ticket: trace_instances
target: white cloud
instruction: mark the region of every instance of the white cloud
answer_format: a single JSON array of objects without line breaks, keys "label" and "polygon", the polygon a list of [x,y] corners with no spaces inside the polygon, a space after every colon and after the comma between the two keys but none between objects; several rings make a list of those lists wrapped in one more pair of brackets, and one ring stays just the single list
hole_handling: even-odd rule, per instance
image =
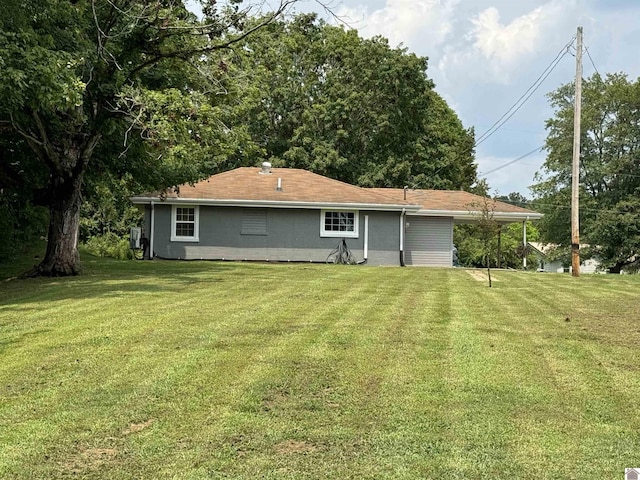
[{"label": "white cloud", "polygon": [[558,48],[570,38],[568,32],[561,27],[572,14],[574,1],[553,0],[513,19],[508,23],[502,22],[500,11],[494,7],[486,8],[469,19],[469,28],[460,41],[447,46],[438,64],[443,75],[449,78],[459,76],[463,69],[467,76],[471,75],[489,82],[510,83],[515,73],[538,55]]},{"label": "white cloud", "polygon": [[527,14],[519,17],[506,26],[500,22],[500,13],[496,8],[490,7],[479,14],[472,22],[475,27],[471,35],[475,39],[474,48],[480,51],[484,57],[490,60],[494,59],[502,63],[511,63],[522,55],[530,53],[534,51],[540,39],[541,20],[544,16],[542,6]]},{"label": "white cloud", "polygon": [[[358,30],[361,36],[366,37],[381,35],[389,39],[390,44],[393,48],[401,43],[415,51],[423,44],[434,46],[443,43],[452,32],[452,21],[456,6],[461,0],[387,0],[383,7],[370,12],[368,6],[342,7],[338,10],[337,14]],[[420,44],[415,44],[419,39]]]}]

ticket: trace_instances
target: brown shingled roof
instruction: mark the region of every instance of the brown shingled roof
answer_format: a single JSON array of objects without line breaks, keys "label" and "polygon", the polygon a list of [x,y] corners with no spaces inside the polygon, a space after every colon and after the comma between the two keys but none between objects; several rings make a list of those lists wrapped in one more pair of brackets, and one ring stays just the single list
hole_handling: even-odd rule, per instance
[{"label": "brown shingled roof", "polygon": [[[410,202],[399,200],[372,190],[359,187],[322,176],[302,169],[280,168],[270,168],[271,173],[261,173],[261,169],[256,167],[243,167],[214,175],[193,185],[185,184],[179,186],[178,193],[171,191],[163,192],[165,199],[224,201],[255,202],[280,202],[359,205],[410,206]],[[136,199],[160,197],[160,192],[133,197]],[[282,190],[277,190],[278,179],[280,179]],[[413,206],[414,211],[418,207]]]},{"label": "brown shingled roof", "polygon": [[[148,203],[155,198],[169,201],[196,201],[235,204],[268,203],[288,205],[302,204],[314,208],[321,208],[325,205],[379,208],[393,210],[405,208],[410,212],[421,214],[439,214],[463,219],[470,216],[472,211],[479,211],[484,200],[483,197],[462,191],[442,190],[420,190],[408,189],[405,194],[404,189],[384,188],[362,188],[301,169],[283,168],[270,168],[270,173],[263,173],[260,167],[242,167],[233,170],[214,175],[193,185],[185,184],[179,186],[178,193],[174,191],[158,192],[132,197],[133,203]],[[513,217],[524,218],[529,215],[539,219],[542,215],[530,210],[497,201],[495,207],[496,219],[512,221]],[[277,188],[280,179],[281,191]]]},{"label": "brown shingled roof", "polygon": [[[411,203],[420,205],[421,210],[434,211],[452,211],[463,212],[476,211],[480,210],[484,201],[484,197],[463,191],[451,190],[433,190],[407,189],[406,194],[406,201]],[[494,213],[518,213],[528,215],[539,215],[537,212],[503,202],[495,201]],[[387,188],[372,188],[371,190],[397,200],[404,200],[405,193],[403,189]]]}]

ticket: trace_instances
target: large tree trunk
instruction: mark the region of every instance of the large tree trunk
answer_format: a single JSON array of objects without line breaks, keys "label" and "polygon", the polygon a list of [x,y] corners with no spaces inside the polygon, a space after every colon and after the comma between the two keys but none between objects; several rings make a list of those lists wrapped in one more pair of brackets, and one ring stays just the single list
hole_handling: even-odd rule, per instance
[{"label": "large tree trunk", "polygon": [[[67,276],[80,274],[80,261],[77,247],[84,175],[93,152],[101,137],[100,133],[88,134],[74,132],[72,128],[64,134],[57,133],[55,145],[51,140],[44,123],[37,113],[33,111],[33,117],[41,138],[37,138],[25,131],[19,131],[35,153],[49,168],[50,173],[48,187],[36,193],[35,203],[49,207],[50,214],[46,254],[41,263],[23,276]],[[77,114],[82,114],[78,109]]]},{"label": "large tree trunk", "polygon": [[58,178],[52,181],[49,206],[50,216],[47,243],[47,248],[45,256],[41,263],[25,274],[25,276],[67,276],[80,274],[80,260],[77,246],[79,229],[80,211],[82,200],[82,177],[67,179]]}]

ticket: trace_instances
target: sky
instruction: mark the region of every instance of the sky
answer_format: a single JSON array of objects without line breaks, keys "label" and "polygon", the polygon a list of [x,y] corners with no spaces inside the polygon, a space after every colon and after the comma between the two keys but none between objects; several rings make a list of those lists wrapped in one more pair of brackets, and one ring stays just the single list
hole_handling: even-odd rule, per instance
[{"label": "sky", "polygon": [[[546,140],[545,121],[554,115],[546,95],[560,86],[574,80],[576,71],[575,48],[565,48],[575,37],[578,25],[583,27],[584,39],[584,78],[591,76],[596,70],[601,74],[623,72],[633,81],[640,76],[640,0],[322,0],[340,20],[366,38],[381,34],[389,40],[391,47],[403,46],[411,53],[429,58],[428,76],[435,82],[437,91],[457,114],[466,128],[474,127],[478,142],[476,150],[479,177],[487,179],[492,193],[504,195],[515,191],[531,198],[529,186],[535,183],[535,173],[540,171],[546,154],[539,150]],[[478,141],[525,94],[531,96],[506,123],[482,142]],[[300,0],[294,8],[298,11],[316,11],[327,18],[319,0]],[[533,93],[529,90],[560,55],[557,65]]]}]

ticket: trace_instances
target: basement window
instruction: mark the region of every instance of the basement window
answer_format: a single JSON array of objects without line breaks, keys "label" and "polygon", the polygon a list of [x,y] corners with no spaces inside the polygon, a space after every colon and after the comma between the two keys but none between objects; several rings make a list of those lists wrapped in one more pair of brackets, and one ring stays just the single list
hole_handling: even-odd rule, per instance
[{"label": "basement window", "polygon": [[358,238],[358,211],[339,210],[335,211],[325,210],[321,210],[321,228],[320,233],[321,237]]},{"label": "basement window", "polygon": [[171,241],[195,242],[199,241],[199,206],[172,206]]}]

